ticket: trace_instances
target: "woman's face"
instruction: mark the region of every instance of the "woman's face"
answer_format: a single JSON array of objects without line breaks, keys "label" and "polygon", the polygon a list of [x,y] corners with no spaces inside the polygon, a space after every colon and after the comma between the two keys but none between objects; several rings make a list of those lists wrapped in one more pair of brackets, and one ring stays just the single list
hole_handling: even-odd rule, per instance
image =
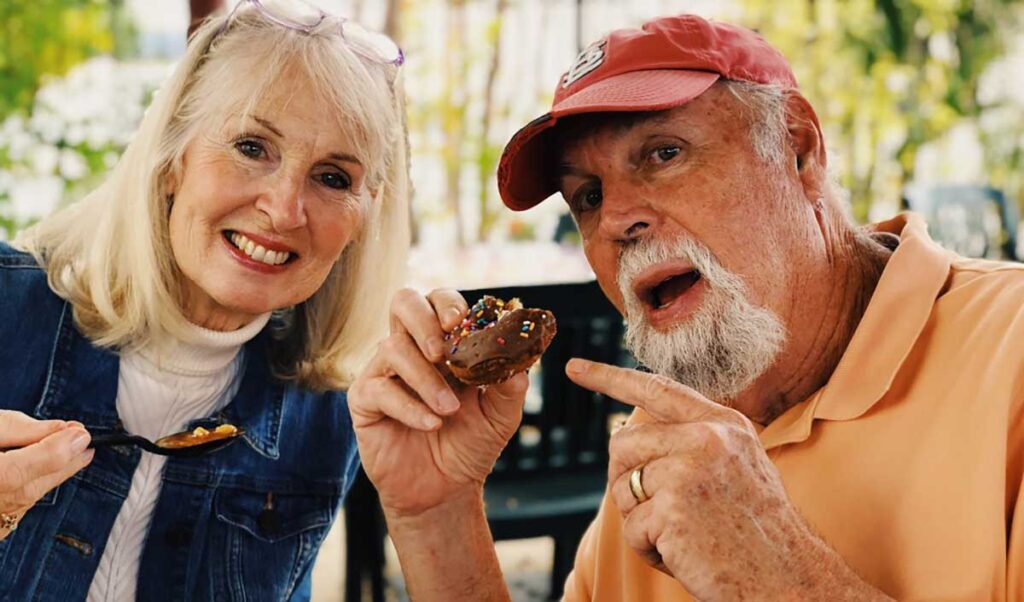
[{"label": "woman's face", "polygon": [[368,192],[364,168],[352,138],[338,128],[330,110],[307,92],[299,78],[282,78],[248,118],[228,113],[210,129],[201,133],[186,147],[180,181],[172,182],[174,199],[170,214],[170,240],[175,259],[185,279],[185,311],[191,322],[223,331],[239,328],[259,314],[300,303],[318,291],[335,262],[362,225]]}]

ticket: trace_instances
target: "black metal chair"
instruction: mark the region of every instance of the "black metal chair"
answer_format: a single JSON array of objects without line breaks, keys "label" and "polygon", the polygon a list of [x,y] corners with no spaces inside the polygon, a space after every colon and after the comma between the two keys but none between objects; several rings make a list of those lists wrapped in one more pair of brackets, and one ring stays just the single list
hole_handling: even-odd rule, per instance
[{"label": "black metal chair", "polygon": [[531,391],[539,397],[528,397],[521,428],[503,452],[486,484],[484,493],[489,524],[496,541],[544,536],[553,537],[555,545],[551,581],[550,598],[560,598],[565,580],[572,567],[576,550],[583,533],[596,514],[607,483],[609,423],[620,413],[625,418],[630,408],[613,400],[575,386],[564,374],[564,368],[570,357],[581,357],[614,364],[632,364],[622,348],[623,319],[595,282],[514,287],[463,291],[470,302],[488,293],[506,299],[517,297],[528,307],[544,307],[554,312],[558,323],[558,333],[538,366],[531,371]]},{"label": "black metal chair", "polygon": [[[470,304],[486,293],[505,299],[518,297],[526,307],[543,307],[555,313],[559,331],[539,364],[531,370],[531,390],[526,403],[522,425],[503,452],[486,483],[484,493],[489,524],[496,541],[546,536],[555,539],[550,598],[559,599],[582,535],[596,513],[605,490],[610,422],[627,417],[630,407],[573,385],[564,374],[565,363],[573,356],[615,364],[634,365],[622,347],[623,319],[594,281],[582,283],[508,287],[462,291]],[[360,602],[367,579],[374,602],[382,599],[385,527],[375,492],[362,471],[345,504],[347,537],[346,602]]]},{"label": "black metal chair", "polygon": [[974,185],[938,185],[925,187],[908,187],[904,192],[902,203],[903,207],[922,214],[928,222],[931,236],[945,247],[962,255],[970,257],[1017,260],[1017,239],[1018,217],[1016,207],[1000,190],[988,186]]}]

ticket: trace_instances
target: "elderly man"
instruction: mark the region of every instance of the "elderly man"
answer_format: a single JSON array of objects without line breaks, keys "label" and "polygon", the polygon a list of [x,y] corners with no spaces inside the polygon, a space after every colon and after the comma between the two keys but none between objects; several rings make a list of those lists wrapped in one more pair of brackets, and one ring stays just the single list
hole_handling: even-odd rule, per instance
[{"label": "elderly man", "polygon": [[[611,441],[608,491],[598,516],[584,537],[566,591],[566,600],[634,601],[776,599],[826,600],[859,599],[1024,600],[1024,268],[957,257],[930,241],[920,217],[905,215],[862,231],[850,223],[828,175],[822,129],[783,57],[751,31],[690,16],[656,19],[639,30],[617,30],[582,53],[559,84],[551,112],[519,131],[504,150],[498,184],[507,206],[522,211],[560,190],[579,226],[587,256],[603,289],[628,320],[627,345],[654,375],[573,359],[566,368],[572,381],[639,407]],[[414,600],[506,599],[481,504],[481,483],[519,420],[525,377],[481,391],[449,384],[440,361],[442,338],[466,312],[465,301],[449,290],[424,297],[406,290],[392,303],[392,333],[349,395],[367,472],[378,488]]]}]

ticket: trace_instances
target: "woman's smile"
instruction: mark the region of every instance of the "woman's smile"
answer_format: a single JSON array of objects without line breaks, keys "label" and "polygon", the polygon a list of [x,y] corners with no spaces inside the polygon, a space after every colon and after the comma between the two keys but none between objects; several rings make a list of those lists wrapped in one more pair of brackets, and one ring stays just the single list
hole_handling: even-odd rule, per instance
[{"label": "woman's smile", "polygon": [[299,258],[298,253],[286,246],[266,239],[255,234],[232,230],[224,230],[221,234],[229,252],[239,263],[247,268],[254,269],[263,273],[280,273]]}]

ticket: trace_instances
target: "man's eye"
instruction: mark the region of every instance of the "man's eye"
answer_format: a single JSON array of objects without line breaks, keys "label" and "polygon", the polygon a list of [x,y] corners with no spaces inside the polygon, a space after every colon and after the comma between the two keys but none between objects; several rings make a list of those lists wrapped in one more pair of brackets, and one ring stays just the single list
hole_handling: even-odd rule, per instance
[{"label": "man's eye", "polygon": [[675,158],[680,152],[680,147],[676,146],[666,146],[658,148],[651,152],[650,157],[658,162],[667,162]]},{"label": "man's eye", "polygon": [[265,151],[263,145],[256,141],[247,139],[236,142],[235,146],[238,151],[247,157],[258,160]]},{"label": "man's eye", "polygon": [[575,195],[577,200],[576,205],[578,211],[589,211],[594,210],[600,207],[602,200],[602,194],[600,188],[589,188]]},{"label": "man's eye", "polygon": [[325,172],[316,177],[320,181],[326,186],[333,189],[342,190],[349,189],[351,186],[351,178],[342,172]]}]

